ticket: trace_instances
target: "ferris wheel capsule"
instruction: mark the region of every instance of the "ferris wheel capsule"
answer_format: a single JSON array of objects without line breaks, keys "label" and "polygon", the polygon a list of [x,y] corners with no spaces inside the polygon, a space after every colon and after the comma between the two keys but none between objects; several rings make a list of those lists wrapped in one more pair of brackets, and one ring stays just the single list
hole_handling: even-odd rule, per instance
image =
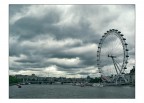
[{"label": "ferris wheel capsule", "polygon": [[119,34],[122,32],[118,31]]},{"label": "ferris wheel capsule", "polygon": [[126,57],[129,57],[127,54]]},{"label": "ferris wheel capsule", "polygon": [[129,51],[127,48],[126,51]]},{"label": "ferris wheel capsule", "polygon": [[123,40],[126,40],[124,37]]}]

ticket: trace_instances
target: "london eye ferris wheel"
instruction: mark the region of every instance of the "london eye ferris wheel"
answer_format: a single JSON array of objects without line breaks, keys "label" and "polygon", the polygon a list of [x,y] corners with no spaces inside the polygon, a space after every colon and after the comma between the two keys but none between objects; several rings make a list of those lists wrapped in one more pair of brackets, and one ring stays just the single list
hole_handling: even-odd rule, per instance
[{"label": "london eye ferris wheel", "polygon": [[121,75],[125,73],[125,69],[127,69],[128,57],[129,57],[128,52],[129,51],[127,47],[128,44],[126,42],[126,38],[124,38],[124,35],[119,31],[115,29],[111,29],[105,33],[104,34],[100,40],[98,47],[97,54],[97,63],[98,69],[100,74],[103,75],[107,76],[110,75]]}]

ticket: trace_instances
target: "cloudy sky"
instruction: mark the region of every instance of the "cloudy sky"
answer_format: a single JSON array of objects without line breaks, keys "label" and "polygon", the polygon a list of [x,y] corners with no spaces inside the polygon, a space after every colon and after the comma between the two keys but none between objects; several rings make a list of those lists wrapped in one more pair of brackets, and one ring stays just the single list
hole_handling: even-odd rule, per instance
[{"label": "cloudy sky", "polygon": [[[112,29],[117,29],[123,33],[127,43],[128,43],[129,55],[130,56],[129,61],[126,72],[128,72],[135,64],[135,5],[12,5],[12,3],[9,7],[9,70],[10,74],[20,74],[29,75],[33,73],[40,76],[53,76],[58,77],[62,76],[69,77],[85,77],[88,75],[94,77],[99,75],[98,70],[96,59],[97,59],[97,50],[98,44],[102,36],[107,30]],[[104,68],[113,68],[112,63],[108,63]],[[108,45],[106,50],[110,50],[112,46]],[[110,69],[105,71],[112,71]],[[111,41],[115,41],[112,38]]]}]

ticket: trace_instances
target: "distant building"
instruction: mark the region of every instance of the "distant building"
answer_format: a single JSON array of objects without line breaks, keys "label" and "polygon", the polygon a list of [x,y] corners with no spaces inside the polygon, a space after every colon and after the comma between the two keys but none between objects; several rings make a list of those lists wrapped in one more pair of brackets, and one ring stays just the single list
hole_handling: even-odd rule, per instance
[{"label": "distant building", "polygon": [[131,83],[134,84],[135,84],[135,66],[132,67],[134,68],[130,71],[131,79]]},{"label": "distant building", "polygon": [[126,74],[125,75],[126,80],[127,78],[128,83],[132,84],[133,86],[135,83],[135,66],[133,66],[133,67],[130,71],[130,73]]}]

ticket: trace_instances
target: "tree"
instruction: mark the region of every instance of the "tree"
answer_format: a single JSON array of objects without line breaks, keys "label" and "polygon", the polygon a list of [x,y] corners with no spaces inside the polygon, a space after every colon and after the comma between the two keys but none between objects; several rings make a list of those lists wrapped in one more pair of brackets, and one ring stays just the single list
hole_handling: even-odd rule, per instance
[{"label": "tree", "polygon": [[22,79],[19,79],[14,76],[9,76],[9,85],[10,85],[22,82]]}]

